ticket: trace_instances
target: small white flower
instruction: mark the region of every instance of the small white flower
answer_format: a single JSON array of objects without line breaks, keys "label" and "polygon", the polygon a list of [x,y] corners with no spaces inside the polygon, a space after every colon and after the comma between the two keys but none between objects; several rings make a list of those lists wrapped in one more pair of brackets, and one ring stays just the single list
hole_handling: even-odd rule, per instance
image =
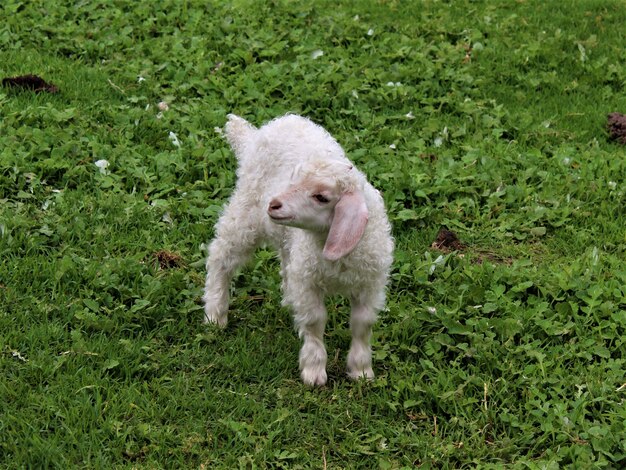
[{"label": "small white flower", "polygon": [[374,31],[373,29],[369,29],[367,33],[368,36],[372,36],[374,35]]},{"label": "small white flower", "polygon": [[214,132],[219,135],[221,136],[223,135],[223,131],[222,128],[218,127],[214,127]]},{"label": "small white flower", "polygon": [[448,137],[448,129],[446,125],[442,131],[440,135],[434,139],[433,145],[436,147],[441,147],[445,139],[446,141]]},{"label": "small white flower", "polygon": [[311,53],[311,57],[313,60],[317,59],[325,54],[324,53],[322,50],[316,50]]},{"label": "small white flower", "polygon": [[355,15],[353,18],[353,21],[359,21],[360,18],[359,15]]},{"label": "small white flower", "polygon": [[611,190],[615,190],[617,187],[617,183],[614,181],[610,181],[609,180],[608,185]]},{"label": "small white flower", "polygon": [[157,106],[160,111],[165,111],[169,110],[169,106],[167,102],[163,101],[160,101]]},{"label": "small white flower", "polygon": [[413,119],[415,118],[412,112],[411,111],[409,112],[404,116],[408,119]]},{"label": "small white flower", "polygon": [[178,147],[179,149],[181,146],[181,144],[177,136],[174,132],[170,131],[169,134],[169,138],[174,146]]},{"label": "small white flower", "polygon": [[12,356],[17,359],[24,362],[27,362],[27,359],[21,355],[22,354],[18,351],[12,351]]},{"label": "small white flower", "polygon": [[95,164],[98,168],[101,174],[106,175],[109,173],[107,169],[110,165],[108,161],[104,159],[101,159],[97,161],[96,160]]},{"label": "small white flower", "polygon": [[571,159],[572,158],[566,157],[562,159],[562,163],[565,165],[569,165],[571,163]]},{"label": "small white flower", "polygon": [[393,144],[389,145],[389,148],[393,150],[397,149],[396,148],[396,145],[392,143]]},{"label": "small white flower", "polygon": [[143,76],[139,76],[137,82],[140,83],[144,82],[146,80]]},{"label": "small white flower", "polygon": [[431,314],[435,315],[437,311],[435,307],[431,306],[429,306],[428,308],[427,306],[427,311]]},{"label": "small white flower", "polygon": [[445,264],[445,258],[441,255],[434,260],[429,269],[429,274],[433,274],[437,268],[437,267],[442,266]]}]

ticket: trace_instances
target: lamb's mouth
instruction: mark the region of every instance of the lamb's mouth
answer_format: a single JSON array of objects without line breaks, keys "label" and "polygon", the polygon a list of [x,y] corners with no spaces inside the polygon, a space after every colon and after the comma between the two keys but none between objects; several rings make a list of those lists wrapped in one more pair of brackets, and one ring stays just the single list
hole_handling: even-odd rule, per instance
[{"label": "lamb's mouth", "polygon": [[275,222],[286,222],[291,220],[295,220],[293,216],[286,216],[280,217],[282,216],[276,216],[269,214],[269,217]]}]

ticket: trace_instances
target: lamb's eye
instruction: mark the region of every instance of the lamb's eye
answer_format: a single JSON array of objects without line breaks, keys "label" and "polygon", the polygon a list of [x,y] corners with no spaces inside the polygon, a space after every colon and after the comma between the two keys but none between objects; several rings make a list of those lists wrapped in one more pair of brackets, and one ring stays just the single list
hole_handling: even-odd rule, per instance
[{"label": "lamb's eye", "polygon": [[323,203],[328,203],[329,201],[330,200],[323,195],[321,194],[314,194],[313,196],[318,202]]}]

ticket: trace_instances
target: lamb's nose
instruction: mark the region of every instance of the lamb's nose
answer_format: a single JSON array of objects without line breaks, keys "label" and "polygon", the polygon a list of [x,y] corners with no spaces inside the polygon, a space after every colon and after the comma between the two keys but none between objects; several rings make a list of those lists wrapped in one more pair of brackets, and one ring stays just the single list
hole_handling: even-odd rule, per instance
[{"label": "lamb's nose", "polygon": [[282,203],[278,200],[276,199],[274,199],[270,201],[269,206],[269,210],[278,210],[282,207]]}]

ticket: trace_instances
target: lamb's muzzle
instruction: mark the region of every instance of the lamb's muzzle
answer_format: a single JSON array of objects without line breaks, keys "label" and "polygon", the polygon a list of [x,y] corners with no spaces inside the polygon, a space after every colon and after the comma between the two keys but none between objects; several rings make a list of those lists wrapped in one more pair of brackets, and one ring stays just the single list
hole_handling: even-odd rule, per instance
[{"label": "lamb's muzzle", "polygon": [[393,241],[381,196],[345,156],[339,144],[323,129],[305,118],[294,115],[283,116],[258,129],[241,118],[231,115],[226,126],[226,136],[239,161],[238,184],[215,228],[215,237],[210,244],[204,297],[205,321],[224,326],[227,321],[229,283],[236,269],[248,259],[259,244],[268,243],[277,248],[281,261],[283,303],[293,308],[295,325],[304,343],[300,352],[301,379],[308,385],[324,385],[326,381],[326,352],[323,340],[326,318],[324,298],[328,294],[341,294],[350,298],[352,342],[348,356],[348,376],[352,378],[373,378],[369,340],[376,314],[384,305],[386,284],[392,259]]},{"label": "lamb's muzzle", "polygon": [[267,212],[269,216],[273,222],[278,222],[286,220],[289,220],[289,217],[281,216],[279,211],[283,208],[283,203],[276,199],[272,199],[269,204]]}]

